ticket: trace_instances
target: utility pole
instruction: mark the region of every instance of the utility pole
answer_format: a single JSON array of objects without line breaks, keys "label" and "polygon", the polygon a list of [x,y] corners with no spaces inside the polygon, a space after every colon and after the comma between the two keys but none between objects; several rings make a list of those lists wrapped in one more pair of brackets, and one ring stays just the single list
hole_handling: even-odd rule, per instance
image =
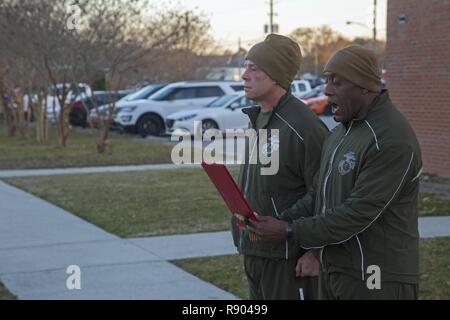
[{"label": "utility pole", "polygon": [[319,76],[319,60],[318,51],[318,47],[317,40],[314,45],[315,45],[315,75],[318,76]]},{"label": "utility pole", "polygon": [[269,14],[270,18],[270,22],[269,27],[270,33],[273,33],[274,32],[273,23],[273,15],[274,17],[273,8],[273,0],[270,0],[269,6],[270,4],[270,10]]},{"label": "utility pole", "polygon": [[374,0],[374,4],[373,21],[373,49],[376,50],[377,42],[377,0]]},{"label": "utility pole", "polygon": [[276,13],[274,13],[274,3],[273,5],[274,0],[269,0],[269,14],[268,12],[269,18],[269,24],[265,24],[264,27],[264,33],[267,34],[278,33],[279,31],[279,26],[278,24],[274,24],[274,16],[276,16]]},{"label": "utility pole", "polygon": [[185,15],[186,31],[185,29],[186,35],[186,48],[188,52],[190,49],[190,27],[189,12],[186,12]]}]

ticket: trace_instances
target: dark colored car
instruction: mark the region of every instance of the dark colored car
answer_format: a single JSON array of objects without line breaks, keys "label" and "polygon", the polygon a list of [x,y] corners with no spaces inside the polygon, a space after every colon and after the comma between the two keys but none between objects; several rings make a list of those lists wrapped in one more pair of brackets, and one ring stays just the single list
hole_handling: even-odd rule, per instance
[{"label": "dark colored car", "polygon": [[87,127],[87,114],[86,107],[89,111],[95,107],[93,102],[94,98],[97,106],[107,105],[115,102],[123,98],[131,93],[131,91],[122,91],[115,92],[99,91],[95,91],[91,97],[88,97],[82,100],[77,101],[73,103],[69,115],[69,121],[71,125],[76,126]]}]

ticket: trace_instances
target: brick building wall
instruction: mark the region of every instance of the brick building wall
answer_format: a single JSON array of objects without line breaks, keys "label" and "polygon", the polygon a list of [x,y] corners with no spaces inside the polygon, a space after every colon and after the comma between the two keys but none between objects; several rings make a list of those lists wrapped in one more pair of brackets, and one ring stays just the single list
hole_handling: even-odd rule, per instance
[{"label": "brick building wall", "polygon": [[422,154],[424,165],[424,172],[446,176],[450,176],[450,0],[388,0],[386,63],[386,82],[392,99],[394,103],[408,119],[414,128],[422,148]]}]

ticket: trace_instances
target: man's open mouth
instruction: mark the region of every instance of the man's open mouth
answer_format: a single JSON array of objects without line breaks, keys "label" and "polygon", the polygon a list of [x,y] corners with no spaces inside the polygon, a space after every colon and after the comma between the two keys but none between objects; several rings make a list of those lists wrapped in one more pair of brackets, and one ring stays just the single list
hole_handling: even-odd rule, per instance
[{"label": "man's open mouth", "polygon": [[340,108],[339,107],[339,106],[333,103],[329,104],[331,105],[332,113],[335,114],[337,113],[335,112],[338,112]]}]

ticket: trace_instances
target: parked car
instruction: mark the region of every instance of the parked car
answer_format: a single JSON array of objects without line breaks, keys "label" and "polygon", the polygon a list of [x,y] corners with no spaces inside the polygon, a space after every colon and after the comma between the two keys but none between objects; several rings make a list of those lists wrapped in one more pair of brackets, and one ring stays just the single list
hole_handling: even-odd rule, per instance
[{"label": "parked car", "polygon": [[157,92],[146,100],[142,100],[129,102],[117,108],[114,117],[114,124],[119,126],[128,131],[136,131],[143,137],[150,135],[159,135],[166,132],[165,124],[167,117],[171,114],[180,111],[197,109],[205,106],[217,98],[227,94],[232,94],[243,89],[243,83],[235,81],[185,81],[170,84]]},{"label": "parked car", "polygon": [[112,91],[94,91],[92,96],[81,99],[73,103],[69,115],[69,121],[71,125],[76,126],[87,127],[87,111],[91,111],[95,106],[93,102],[95,100],[97,106],[110,105],[127,96],[131,94],[130,90],[123,90],[118,92]]},{"label": "parked car", "polygon": [[155,83],[157,84],[152,84],[144,87],[135,92],[128,95],[119,100],[119,103],[123,103],[131,101],[143,100],[148,99],[148,98],[159,90],[163,88],[168,84],[165,83]]},{"label": "parked car", "polygon": [[309,92],[304,94],[299,97],[303,102],[309,106],[309,108],[319,115],[332,115],[331,107],[328,101],[328,97],[325,94],[325,87],[326,86],[322,85],[315,88]]},{"label": "parked car", "polygon": [[225,95],[215,100],[203,108],[193,110],[177,112],[168,116],[166,123],[168,134],[174,133],[178,128],[178,131],[194,135],[202,133],[209,129],[217,129],[223,132],[227,129],[247,129],[249,121],[248,116],[241,112],[242,108],[251,106],[257,104],[253,100],[247,99],[243,91],[238,93]]},{"label": "parked car", "polygon": [[325,80],[324,79],[317,76],[309,73],[306,73],[302,75],[300,79],[307,81],[308,81],[312,89],[316,88],[318,86],[325,84]]},{"label": "parked car", "polygon": [[58,97],[61,97],[63,88],[67,91],[65,103],[68,104],[84,99],[92,95],[91,87],[87,84],[82,83],[74,84],[65,84],[61,83],[50,87],[50,91],[47,97],[47,116],[50,122],[54,123],[58,117],[60,113],[60,103]]},{"label": "parked car", "polygon": [[311,91],[311,86],[309,82],[305,80],[294,80],[291,85],[291,93],[298,98],[303,94],[307,93],[307,92]]},{"label": "parked car", "polygon": [[[166,86],[167,84],[162,83],[159,83],[146,86],[133,93],[131,93],[116,102],[115,107],[115,113],[118,113],[118,110],[123,107],[127,107],[129,104],[137,101],[149,99],[151,96]],[[109,113],[110,105],[108,104],[102,104],[104,105],[99,105],[98,109],[102,117],[107,117]],[[96,125],[98,120],[97,117],[97,109],[92,109],[89,116],[94,125]]]}]

